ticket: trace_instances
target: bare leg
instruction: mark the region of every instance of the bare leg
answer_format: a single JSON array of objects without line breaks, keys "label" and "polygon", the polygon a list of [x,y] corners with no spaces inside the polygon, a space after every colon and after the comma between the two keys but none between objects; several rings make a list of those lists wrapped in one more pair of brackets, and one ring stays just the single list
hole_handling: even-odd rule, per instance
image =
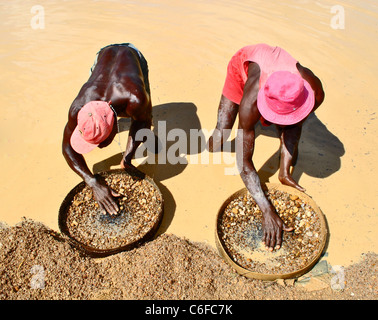
[{"label": "bare leg", "polygon": [[294,187],[300,191],[304,192],[306,190],[297,183],[291,176],[291,167],[294,167],[297,161],[298,153],[298,145],[301,135],[302,128],[302,124],[297,124],[297,125],[281,127],[277,126],[280,136],[280,140],[281,144],[280,149],[281,149],[280,156],[280,164],[279,179],[282,184]]},{"label": "bare leg", "polygon": [[[233,126],[238,113],[239,105],[229,100],[229,99],[222,95],[218,109],[217,122],[216,129],[213,134],[209,139],[208,144],[208,150],[211,152],[215,152],[220,150],[223,144],[227,139]],[[230,130],[224,130],[228,128]]]},{"label": "bare leg", "polygon": [[141,129],[146,129],[144,128],[150,129],[151,127],[151,121],[142,121],[132,120],[132,123],[130,128],[129,133],[128,139],[125,152],[123,158],[121,162],[121,167],[124,168],[128,167],[132,167],[134,166],[130,163],[135,154],[136,150],[140,144],[145,141],[136,141],[135,138],[137,132]]}]

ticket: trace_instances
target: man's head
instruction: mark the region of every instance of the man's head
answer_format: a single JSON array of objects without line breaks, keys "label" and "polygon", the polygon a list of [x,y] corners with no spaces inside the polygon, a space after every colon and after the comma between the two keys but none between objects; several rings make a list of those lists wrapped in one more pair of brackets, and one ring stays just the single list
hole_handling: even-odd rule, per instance
[{"label": "man's head", "polygon": [[278,71],[271,74],[263,87],[259,90],[257,102],[257,106],[263,118],[272,123],[280,125],[291,125],[299,122],[306,118],[313,108],[315,100],[314,97],[314,93],[308,82],[304,80],[301,76],[287,71]]},{"label": "man's head", "polygon": [[102,101],[90,101],[82,107],[77,116],[77,126],[72,134],[70,141],[72,147],[77,153],[82,154],[88,153],[98,146],[102,142],[108,138],[113,129],[114,119],[114,113],[109,103]]}]

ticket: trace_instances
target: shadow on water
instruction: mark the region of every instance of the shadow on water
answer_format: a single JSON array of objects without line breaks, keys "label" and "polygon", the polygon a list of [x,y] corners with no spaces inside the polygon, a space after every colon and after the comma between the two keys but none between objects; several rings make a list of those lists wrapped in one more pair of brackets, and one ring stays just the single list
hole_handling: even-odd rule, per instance
[{"label": "shadow on water", "polygon": [[[307,119],[303,125],[302,133],[299,146],[297,163],[293,172],[293,178],[298,181],[303,173],[316,178],[326,178],[339,170],[341,166],[341,157],[346,153],[342,142],[333,134],[326,127],[317,117],[313,112]],[[280,150],[277,150],[263,165],[258,172],[260,178],[263,183],[268,182],[270,177],[274,175],[279,169],[279,158]],[[259,123],[256,129],[256,136],[261,134],[267,136],[274,137],[278,137],[277,131],[275,126],[264,127]]]},{"label": "shadow on water", "polygon": [[[174,216],[176,208],[176,204],[172,194],[162,182],[183,172],[187,165],[186,155],[198,153],[204,150],[206,142],[200,131],[201,124],[197,114],[197,108],[193,103],[179,102],[173,102],[154,106],[152,111],[153,115],[153,126],[152,130],[155,135],[155,140],[152,144],[150,143],[141,144],[136,155],[143,155],[144,161],[137,157],[135,159],[143,161],[139,164],[138,169],[152,178],[162,193],[164,200],[164,215],[163,220],[157,234],[164,233],[170,224]],[[93,173],[110,170],[111,166],[119,166],[122,158],[122,154],[118,153],[93,165]],[[198,148],[194,150],[190,150],[190,129],[198,130],[200,134],[199,140],[205,143],[198,144]],[[131,120],[127,118],[123,118],[119,119],[119,132],[128,131],[131,124]]]}]

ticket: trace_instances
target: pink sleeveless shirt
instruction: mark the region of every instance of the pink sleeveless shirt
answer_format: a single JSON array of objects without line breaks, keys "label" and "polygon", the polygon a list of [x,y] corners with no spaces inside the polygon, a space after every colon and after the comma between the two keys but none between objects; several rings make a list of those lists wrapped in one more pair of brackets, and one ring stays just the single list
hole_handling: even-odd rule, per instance
[{"label": "pink sleeveless shirt", "polygon": [[267,79],[273,72],[280,71],[288,71],[300,75],[296,67],[297,60],[280,47],[274,47],[264,44],[258,44],[256,45],[246,46],[236,52],[236,53],[231,59],[228,65],[226,79],[222,93],[226,98],[239,105],[243,95],[243,89],[248,77],[248,68],[249,62],[254,62],[258,64],[261,72],[259,84],[260,88],[263,87]]}]

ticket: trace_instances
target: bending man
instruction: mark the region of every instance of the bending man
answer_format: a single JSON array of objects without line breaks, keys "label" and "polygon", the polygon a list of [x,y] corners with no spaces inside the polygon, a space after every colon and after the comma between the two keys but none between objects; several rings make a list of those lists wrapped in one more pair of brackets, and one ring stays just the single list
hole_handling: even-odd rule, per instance
[{"label": "bending man", "polygon": [[265,127],[275,123],[280,136],[280,164],[279,179],[281,183],[294,187],[301,191],[305,191],[291,176],[291,167],[295,165],[298,154],[298,143],[301,135],[302,125],[308,115],[319,107],[324,99],[324,92],[320,80],[308,69],[304,67],[286,51],[278,47],[274,47],[264,44],[258,44],[245,47],[236,52],[229,63],[225,82],[219,106],[216,129],[209,141],[209,148],[210,152],[219,150],[228,137],[225,133],[230,131],[239,113],[239,127],[243,134],[237,137],[237,152],[242,149],[242,154],[237,154],[238,166],[241,171],[241,178],[262,212],[263,218],[263,241],[269,250],[280,249],[282,242],[282,231],[292,231],[293,229],[285,225],[276,212],[272,205],[267,199],[261,187],[261,183],[252,160],[255,142],[255,125],[260,121]]},{"label": "bending man", "polygon": [[91,74],[87,82],[83,85],[69,110],[68,121],[64,130],[62,149],[64,157],[71,169],[79,175],[92,190],[94,197],[101,209],[112,215],[118,213],[118,207],[114,197],[118,195],[108,187],[104,179],[98,175],[92,174],[82,156],[97,147],[102,148],[108,146],[113,140],[118,130],[117,117],[130,117],[132,121],[126,148],[121,161],[121,168],[132,166],[131,161],[141,141],[135,141],[135,135],[139,129],[151,128],[152,120],[152,108],[151,104],[147,62],[139,50],[129,43],[110,45],[101,49],[97,55],[95,63],[91,70]]}]

